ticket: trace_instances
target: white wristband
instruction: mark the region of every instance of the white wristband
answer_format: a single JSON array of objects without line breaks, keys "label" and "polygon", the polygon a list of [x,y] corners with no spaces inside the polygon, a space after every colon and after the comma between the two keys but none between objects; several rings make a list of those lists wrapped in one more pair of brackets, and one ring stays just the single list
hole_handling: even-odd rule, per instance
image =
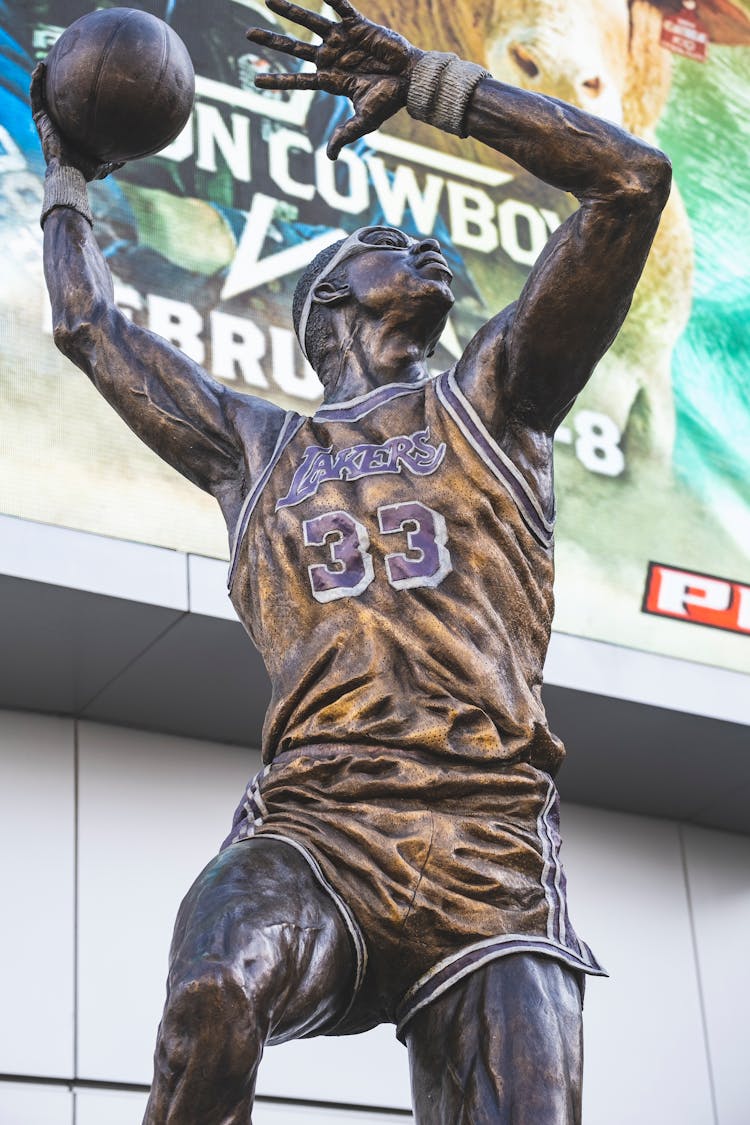
[{"label": "white wristband", "polygon": [[448,132],[464,137],[468,135],[465,124],[469,103],[476,87],[483,78],[490,77],[490,72],[476,64],[462,60],[453,53],[425,52],[416,63],[412,72],[407,98],[407,110],[411,116],[436,126]]},{"label": "white wristband", "polygon": [[44,198],[40,223],[43,227],[50,212],[57,207],[67,207],[79,212],[93,227],[93,218],[88,199],[85,176],[74,166],[54,164],[47,169],[44,186]]}]

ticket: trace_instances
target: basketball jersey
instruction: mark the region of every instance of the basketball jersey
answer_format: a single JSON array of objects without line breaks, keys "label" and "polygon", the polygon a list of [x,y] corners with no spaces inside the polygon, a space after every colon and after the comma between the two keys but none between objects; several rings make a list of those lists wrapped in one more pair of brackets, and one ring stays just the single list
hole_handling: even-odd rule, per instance
[{"label": "basketball jersey", "polygon": [[560,741],[549,732],[540,693],[553,609],[552,528],[527,481],[494,441],[449,372],[420,384],[388,384],[347,402],[323,405],[312,418],[287,413],[273,456],[245,502],[237,524],[230,568],[230,598],[264,660],[271,679],[272,695],[263,733],[263,760],[269,764],[278,753],[320,743],[390,748],[485,765],[525,762],[554,775],[564,754]]}]

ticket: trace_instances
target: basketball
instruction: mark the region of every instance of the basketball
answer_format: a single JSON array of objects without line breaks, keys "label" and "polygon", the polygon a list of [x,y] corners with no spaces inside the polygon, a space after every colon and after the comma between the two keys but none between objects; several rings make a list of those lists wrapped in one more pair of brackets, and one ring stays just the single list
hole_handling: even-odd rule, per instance
[{"label": "basketball", "polygon": [[166,23],[151,14],[128,8],[114,8],[88,13],[71,24],[57,40],[46,61],[46,99],[50,116],[66,140],[79,152],[102,163],[128,161],[155,153],[171,142],[186,125],[193,106],[195,79],[192,63],[184,43]]}]

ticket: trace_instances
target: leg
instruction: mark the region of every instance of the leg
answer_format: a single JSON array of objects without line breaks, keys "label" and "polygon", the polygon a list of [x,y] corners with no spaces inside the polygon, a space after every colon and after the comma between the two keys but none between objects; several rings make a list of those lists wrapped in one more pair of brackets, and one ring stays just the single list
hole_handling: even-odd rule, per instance
[{"label": "leg", "polygon": [[157,1040],[154,1082],[143,1125],[250,1125],[256,1074],[265,1044],[313,1032],[343,1013],[351,997],[355,968],[348,933],[334,902],[320,885],[303,857],[290,844],[261,837],[231,846],[212,861],[199,876],[179,910],[171,952],[166,1005]]},{"label": "leg", "polygon": [[550,958],[526,953],[500,958],[462,980],[414,1017],[407,1031],[416,1125],[581,1125],[582,1042],[581,997],[578,974]]}]

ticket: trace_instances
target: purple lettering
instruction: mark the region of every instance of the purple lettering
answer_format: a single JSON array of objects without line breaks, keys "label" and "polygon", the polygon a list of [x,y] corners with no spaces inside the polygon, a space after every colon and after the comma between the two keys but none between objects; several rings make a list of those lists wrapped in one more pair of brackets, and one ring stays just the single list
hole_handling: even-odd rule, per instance
[{"label": "purple lettering", "polygon": [[400,462],[406,462],[407,456],[413,448],[413,438],[410,436],[400,436],[395,438],[391,439],[392,461],[392,465],[400,472]]},{"label": "purple lettering", "polygon": [[335,457],[332,468],[332,479],[355,480],[362,476],[361,467],[357,463],[365,447],[358,445],[340,451]]},{"label": "purple lettering", "polygon": [[444,458],[446,447],[444,442],[438,448],[429,443],[429,428],[423,431],[416,432],[413,436],[414,448],[412,461],[409,467],[418,475],[427,475],[432,473],[441,463]]},{"label": "purple lettering", "polygon": [[389,448],[383,446],[373,445],[368,445],[363,447],[364,451],[361,466],[361,472],[362,476],[369,475],[374,475],[395,471],[395,469],[390,468],[391,454]]},{"label": "purple lettering", "polygon": [[282,507],[294,506],[317,492],[320,483],[331,475],[333,461],[331,454],[331,447],[325,448],[317,446],[310,446],[305,449],[302,461],[295,472],[287,495],[277,501],[276,510]]},{"label": "purple lettering", "polygon": [[295,472],[287,494],[276,502],[276,509],[293,506],[316,494],[321,484],[329,480],[353,481],[365,476],[401,472],[402,466],[415,475],[424,476],[435,472],[444,459],[446,448],[445,442],[436,447],[429,442],[429,428],[411,435],[400,435],[389,439],[380,445],[362,443],[339,450],[334,455],[331,447],[310,446],[305,449],[301,462]]}]

